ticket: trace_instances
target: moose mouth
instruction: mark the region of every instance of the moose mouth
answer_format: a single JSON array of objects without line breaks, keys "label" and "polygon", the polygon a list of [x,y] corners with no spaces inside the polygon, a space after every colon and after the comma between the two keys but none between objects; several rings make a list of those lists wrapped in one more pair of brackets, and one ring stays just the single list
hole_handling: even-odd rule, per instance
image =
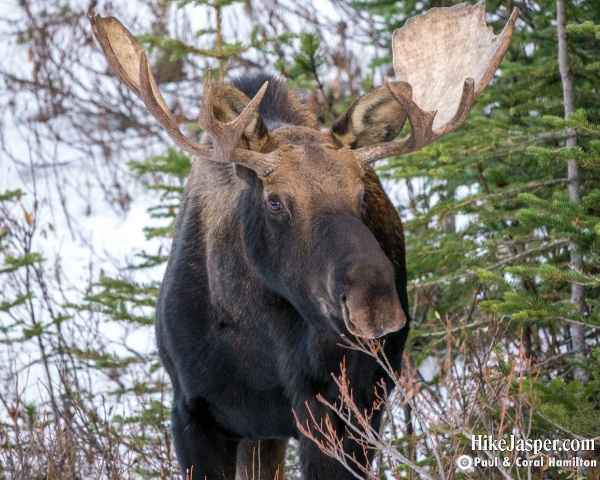
[{"label": "moose mouth", "polygon": [[371,334],[360,329],[356,323],[352,320],[352,316],[346,300],[347,300],[345,295],[342,295],[341,300],[341,304],[342,316],[345,325],[347,329],[351,334],[361,338],[368,339],[378,338],[383,336],[383,332],[379,331],[372,332]]},{"label": "moose mouth", "polygon": [[346,328],[351,334],[364,339],[378,339],[386,335],[400,330],[406,323],[406,318],[402,309],[398,306],[398,311],[394,310],[386,315],[386,308],[379,309],[375,308],[363,308],[357,307],[353,308],[352,303],[348,301],[346,295],[341,295],[340,301],[342,317]]},{"label": "moose mouth", "polygon": [[349,332],[355,335],[360,336],[357,331],[356,327],[350,318],[350,312],[346,302],[346,298],[344,294],[341,298],[341,307],[343,320],[345,325]]}]

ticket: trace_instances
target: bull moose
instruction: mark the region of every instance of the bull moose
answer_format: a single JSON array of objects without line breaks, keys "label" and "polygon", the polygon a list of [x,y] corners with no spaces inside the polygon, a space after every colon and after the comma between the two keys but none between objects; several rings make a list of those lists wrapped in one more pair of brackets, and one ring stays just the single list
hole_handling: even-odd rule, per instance
[{"label": "bull moose", "polygon": [[[484,3],[435,9],[409,20],[393,37],[395,79],[361,96],[327,131],[320,130],[315,116],[283,82],[260,73],[228,84],[212,83],[209,72],[203,91],[199,123],[206,136],[201,143],[185,137],[160,93],[141,45],[116,18],[88,14],[95,34],[116,74],[142,101],[178,147],[196,156],[177,219],[171,252],[157,306],[156,337],[160,356],[172,382],[174,392],[171,425],[178,460],[184,477],[193,468],[194,479],[282,479],[287,438],[297,437],[302,475],[306,479],[334,480],[355,478],[340,462],[322,453],[314,442],[299,434],[297,422],[322,421],[329,413],[317,395],[334,404],[339,392],[334,380],[343,361],[358,409],[371,410],[379,387],[393,384],[373,357],[345,347],[342,338],[380,339],[389,363],[399,371],[409,323],[403,224],[371,165],[378,160],[418,150],[457,128],[464,120],[476,96],[487,86],[510,42],[517,12],[513,12],[501,35],[495,36],[485,22]],[[371,455],[350,437],[342,422],[329,415],[346,454],[365,467]],[[412,128],[409,137],[395,141],[407,118]],[[381,414],[374,410],[371,422],[377,429]]]}]

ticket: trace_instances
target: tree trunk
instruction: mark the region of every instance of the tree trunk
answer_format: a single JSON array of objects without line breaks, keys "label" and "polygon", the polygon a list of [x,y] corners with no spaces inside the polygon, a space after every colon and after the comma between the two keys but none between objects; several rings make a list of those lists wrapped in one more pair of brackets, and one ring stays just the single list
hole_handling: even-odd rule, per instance
[{"label": "tree trunk", "polygon": [[[557,0],[558,61],[563,89],[565,120],[575,111],[573,88],[573,75],[568,63],[568,49],[566,29],[566,9],[565,0]],[[580,203],[580,185],[578,160],[570,158],[567,165],[568,190],[571,201]],[[569,329],[572,353],[586,356],[585,329],[580,325],[571,325]],[[574,282],[571,286],[571,301],[579,306],[582,316],[586,313],[585,294],[585,288],[581,285]],[[577,253],[577,242],[570,242],[571,253],[570,264],[572,268],[579,272],[583,272],[584,266],[583,257]],[[575,367],[574,374],[575,379],[584,382],[589,380],[588,372],[580,367]],[[570,131],[566,141],[566,146],[570,148],[577,146],[577,139],[574,131]]]}]

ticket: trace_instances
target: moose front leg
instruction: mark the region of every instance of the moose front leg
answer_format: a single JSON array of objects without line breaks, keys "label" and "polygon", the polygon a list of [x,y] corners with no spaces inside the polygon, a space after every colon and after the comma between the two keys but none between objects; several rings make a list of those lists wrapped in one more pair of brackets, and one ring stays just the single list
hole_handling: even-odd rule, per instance
[{"label": "moose front leg", "polygon": [[182,471],[183,479],[189,478],[205,480],[234,480],[236,472],[236,454],[239,441],[229,438],[217,428],[208,411],[197,405],[192,409],[187,406],[184,400],[176,395],[171,415],[172,424],[171,428],[178,461]]},{"label": "moose front leg", "polygon": [[[366,477],[366,472],[370,467],[372,455],[349,435],[349,428],[344,421],[326,406],[315,400],[306,403],[295,410],[302,435],[299,440],[299,449],[301,469],[304,480],[347,480]],[[373,427],[377,428],[379,422],[377,418]]]},{"label": "moose front leg", "polygon": [[[313,440],[304,437],[299,440],[300,462],[303,479],[310,480],[324,480],[328,479],[335,480],[346,480],[358,478],[346,468],[340,461],[340,459],[330,457],[324,454],[314,442]],[[356,460],[365,466],[366,462],[362,449],[358,449],[361,451],[356,452]],[[363,477],[359,468],[354,461],[347,458],[346,459],[355,472]],[[351,457],[354,452],[347,452]]]},{"label": "moose front leg", "polygon": [[237,465],[236,480],[285,480],[285,456],[288,439],[252,440],[244,439],[239,442],[237,453]]}]

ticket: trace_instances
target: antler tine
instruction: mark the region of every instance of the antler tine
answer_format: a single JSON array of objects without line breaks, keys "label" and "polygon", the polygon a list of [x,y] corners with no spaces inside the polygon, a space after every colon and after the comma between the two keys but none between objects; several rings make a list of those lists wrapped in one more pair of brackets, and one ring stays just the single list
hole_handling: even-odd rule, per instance
[{"label": "antler tine", "polygon": [[476,5],[460,4],[447,8],[433,8],[423,15],[409,19],[403,28],[394,31],[394,69],[398,80],[408,83],[412,88],[412,98],[408,98],[394,85],[386,80],[389,91],[406,112],[411,125],[411,136],[398,141],[364,147],[355,151],[356,158],[362,164],[369,164],[380,159],[412,152],[422,148],[454,130],[463,123],[477,95],[483,91],[494,75],[510,43],[515,23],[518,16],[518,10],[514,9],[505,27],[497,37],[485,23],[485,3],[481,2]]},{"label": "antler tine", "polygon": [[176,144],[189,153],[200,156],[210,154],[212,150],[207,146],[191,141],[181,132],[173,115],[160,92],[151,71],[146,53],[131,33],[123,26],[119,20],[113,17],[104,18],[90,10],[87,15],[95,35],[106,56],[109,63],[121,81],[135,94],[142,99],[147,108]]},{"label": "antler tine", "polygon": [[[138,42],[131,34],[116,18],[112,17],[103,18],[91,9],[87,13],[88,19],[92,27],[92,30],[106,57],[109,63],[114,70],[121,81],[135,94],[140,98],[139,85],[134,78],[136,73],[135,68],[131,65],[135,65],[136,59],[142,49]],[[117,43],[117,52],[113,48],[111,37],[116,37]]]},{"label": "antler tine", "polygon": [[[121,81],[135,94],[141,98],[149,111],[177,145],[189,153],[204,158],[216,158],[220,161],[229,161],[241,164],[253,169],[260,175],[267,175],[275,168],[279,161],[279,156],[275,153],[266,155],[261,153],[242,149],[236,149],[237,143],[247,125],[254,114],[266,90],[266,84],[237,119],[229,124],[224,124],[221,129],[227,132],[220,136],[236,140],[227,143],[228,148],[215,152],[223,144],[215,141],[215,148],[191,140],[183,134],[160,92],[151,71],[147,55],[135,37],[114,17],[104,18],[90,10],[87,15],[95,35],[106,56],[109,63]],[[213,115],[211,101],[209,109],[203,109],[204,116]],[[216,125],[216,121],[207,123]]]},{"label": "antler tine", "polygon": [[169,109],[162,106],[166,105],[159,91],[151,71],[148,58],[145,52],[142,52],[140,59],[140,68],[139,72],[140,86],[140,95],[147,109],[164,129],[171,139],[184,150],[196,156],[204,156],[209,155],[213,152],[208,146],[195,142],[186,137],[180,130],[176,120],[172,113]]},{"label": "antler tine", "polygon": [[[214,114],[213,103],[212,72],[208,69],[201,104],[201,109],[199,119],[199,125],[211,138],[215,154],[212,159],[216,161],[226,162],[235,161],[242,164],[234,153],[236,151],[237,145],[249,123],[254,120],[261,101],[268,87],[268,82],[265,83],[237,118],[229,123],[224,123],[217,120]],[[254,155],[249,155],[250,151],[245,151],[244,157],[249,163],[250,168],[263,170],[267,168],[273,169],[278,161],[278,157],[261,155],[260,161],[258,158],[250,159]]]},{"label": "antler tine", "polygon": [[476,97],[475,90],[475,82],[473,78],[467,78],[464,82],[460,101],[455,114],[450,121],[436,131],[437,138],[439,138],[454,130],[464,122],[473,104]]},{"label": "antler tine", "polygon": [[[487,69],[483,74],[481,80],[476,84],[475,96],[478,96],[487,86],[493,77],[501,62],[511,42],[515,24],[518,18],[519,10],[515,7],[511,13],[508,21],[500,35],[497,36],[498,40],[498,45],[495,52],[488,65]],[[483,4],[483,17],[485,23],[485,4]]]},{"label": "antler tine", "polygon": [[405,153],[419,149],[433,141],[434,134],[432,127],[437,111],[426,112],[419,107],[412,99],[405,96],[397,86],[392,84],[386,77],[385,82],[388,89],[392,95],[405,111],[409,120],[411,127],[411,134],[410,136],[411,142],[407,144]]}]

